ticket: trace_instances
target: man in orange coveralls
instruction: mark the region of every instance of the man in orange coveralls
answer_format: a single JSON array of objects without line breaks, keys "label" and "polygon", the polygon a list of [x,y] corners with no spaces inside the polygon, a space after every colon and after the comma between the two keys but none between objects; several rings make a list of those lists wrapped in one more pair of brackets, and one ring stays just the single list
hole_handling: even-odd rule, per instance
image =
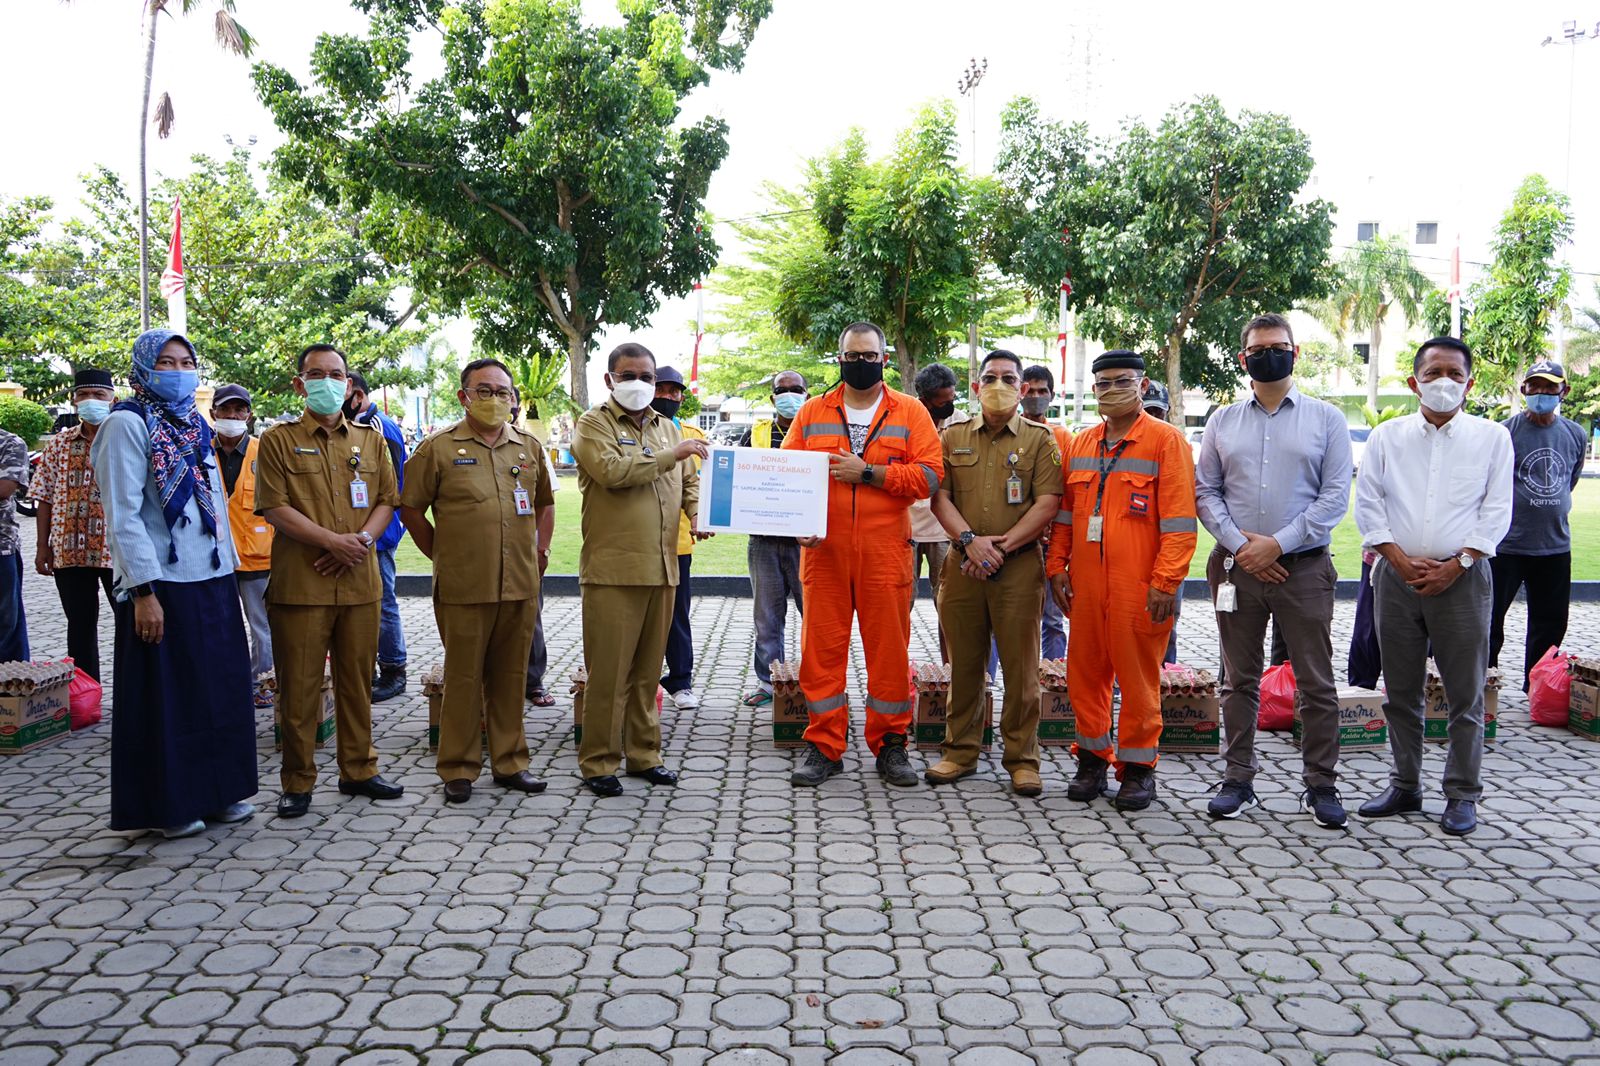
[{"label": "man in orange coveralls", "polygon": [[[1161,663],[1172,626],[1175,593],[1187,573],[1198,540],[1192,450],[1178,429],[1141,411],[1144,362],[1135,352],[1112,350],[1093,361],[1094,386],[1103,425],[1079,433],[1072,442],[1066,462],[1065,492],[1045,568],[1057,603],[1071,619],[1068,649],[1068,685],[1076,718],[1078,771],[1067,793],[1072,800],[1091,801],[1105,791],[1108,765],[1115,763],[1121,787],[1113,803],[1123,811],[1145,809],[1156,796],[1155,771],[1162,728],[1159,688]],[[1122,707],[1113,749],[1110,706],[1114,679],[1120,686]]]},{"label": "man in orange coveralls", "polygon": [[844,328],[838,349],[842,384],[807,402],[793,420],[782,447],[829,454],[831,479],[826,537],[798,539],[803,550],[800,571],[805,608],[802,627],[800,681],[809,710],[805,756],[791,778],[793,784],[815,786],[841,770],[849,723],[846,675],[853,614],[859,623],[867,668],[866,739],[881,778],[896,786],[915,786],[919,779],[906,754],[906,733],[913,717],[908,665],[913,570],[909,513],[912,500],[928,498],[938,489],[943,460],[940,440],[927,410],[917,399],[884,386],[885,339],[881,328],[860,321]]}]

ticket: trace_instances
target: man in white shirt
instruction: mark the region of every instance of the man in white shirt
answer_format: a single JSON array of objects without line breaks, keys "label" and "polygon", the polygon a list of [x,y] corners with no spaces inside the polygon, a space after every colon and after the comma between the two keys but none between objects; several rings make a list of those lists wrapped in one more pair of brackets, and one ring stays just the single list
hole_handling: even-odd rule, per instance
[{"label": "man in white shirt", "polygon": [[1464,835],[1475,829],[1484,728],[1483,689],[1488,660],[1493,581],[1484,560],[1492,556],[1511,524],[1513,460],[1510,436],[1502,426],[1465,413],[1461,406],[1473,382],[1471,349],[1457,339],[1441,337],[1424,342],[1416,354],[1409,386],[1422,399],[1419,413],[1386,422],[1371,432],[1359,473],[1355,511],[1364,546],[1379,553],[1372,573],[1376,621],[1386,686],[1385,712],[1394,762],[1390,787],[1358,810],[1367,819],[1422,810],[1420,773],[1423,737],[1425,667],[1430,641],[1450,708],[1443,790],[1447,800],[1440,827],[1449,834]]}]

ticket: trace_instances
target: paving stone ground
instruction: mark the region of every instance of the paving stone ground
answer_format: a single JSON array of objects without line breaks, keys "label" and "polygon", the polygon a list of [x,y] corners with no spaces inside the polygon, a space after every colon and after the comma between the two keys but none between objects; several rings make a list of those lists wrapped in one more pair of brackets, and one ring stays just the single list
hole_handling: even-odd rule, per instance
[{"label": "paving stone ground", "polygon": [[[856,748],[842,775],[809,792],[788,785],[792,757],[764,740],[762,716],[736,704],[749,683],[750,601],[701,598],[694,607],[701,709],[664,715],[667,760],[685,774],[677,790],[629,785],[625,798],[600,802],[580,790],[568,729],[570,703],[527,713],[535,771],[552,782],[547,794],[527,798],[484,787],[464,807],[445,809],[425,742],[425,703],[415,691],[378,709],[374,728],[385,771],[409,788],[401,803],[339,797],[328,765],[309,818],[288,824],[265,812],[246,824],[175,842],[106,829],[110,721],[47,749],[0,761],[0,1063],[595,1063],[1077,1064],[1091,1066],[1600,1063],[1600,747],[1529,723],[1521,696],[1509,698],[1484,768],[1489,789],[1478,834],[1453,840],[1429,816],[1321,831],[1295,810],[1297,753],[1277,735],[1262,742],[1261,807],[1238,821],[1212,825],[1202,809],[1220,768],[1211,756],[1164,758],[1159,806],[1134,816],[1065,800],[1066,757],[1046,754],[1044,797],[1019,800],[1002,787],[997,759],[954,788],[888,789]],[[64,634],[52,586],[30,575],[25,592],[36,653],[59,653]],[[579,602],[555,598],[547,606],[553,674],[565,675],[578,660]],[[441,656],[425,598],[403,601],[414,678]],[[1204,605],[1190,605],[1180,635],[1186,661],[1215,666],[1215,625]],[[1345,762],[1344,796],[1351,805],[1381,786],[1387,761],[1367,753]],[[1600,652],[1600,607],[1573,610],[1573,647]],[[277,764],[266,719],[259,726],[264,812],[275,798]],[[932,613],[917,605],[915,652],[933,647]],[[1337,641],[1347,640],[1352,605],[1339,604]],[[1425,768],[1436,785],[1443,761],[1431,748]]]}]

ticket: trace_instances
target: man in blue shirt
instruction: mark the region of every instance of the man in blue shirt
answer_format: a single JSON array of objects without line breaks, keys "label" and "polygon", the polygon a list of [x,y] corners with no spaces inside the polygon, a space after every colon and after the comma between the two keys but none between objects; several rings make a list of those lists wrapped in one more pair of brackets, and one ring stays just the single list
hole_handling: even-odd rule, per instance
[{"label": "man in blue shirt", "polygon": [[1494,592],[1489,663],[1497,664],[1504,641],[1504,619],[1520,588],[1526,587],[1528,621],[1523,668],[1523,688],[1526,692],[1528,670],[1552,647],[1559,647],[1566,634],[1571,586],[1571,541],[1568,517],[1585,460],[1587,434],[1580,424],[1559,414],[1561,400],[1570,390],[1561,363],[1544,359],[1530,366],[1521,388],[1527,408],[1504,423],[1511,436],[1514,461],[1512,525],[1490,561]]},{"label": "man in blue shirt", "polygon": [[[372,683],[372,703],[382,702],[403,694],[406,687],[406,645],[395,592],[395,551],[405,531],[397,510],[394,516],[374,546],[382,580],[382,590],[377,674]],[[397,491],[403,487],[404,469],[407,453],[403,432],[395,422],[380,412],[376,403],[370,402],[367,382],[361,373],[350,371],[351,391],[346,403],[345,416],[355,424],[380,429],[387,445],[396,473]]]}]

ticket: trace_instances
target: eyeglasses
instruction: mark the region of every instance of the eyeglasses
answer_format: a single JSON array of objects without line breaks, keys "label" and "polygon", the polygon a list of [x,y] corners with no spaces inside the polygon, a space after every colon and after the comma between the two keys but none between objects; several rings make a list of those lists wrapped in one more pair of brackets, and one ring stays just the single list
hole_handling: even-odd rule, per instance
[{"label": "eyeglasses", "polygon": [[791,394],[796,394],[805,395],[808,391],[806,387],[802,385],[795,385],[797,386],[776,387],[772,390],[774,395]]},{"label": "eyeglasses", "polygon": [[872,363],[881,362],[884,353],[876,351],[857,352],[849,351],[839,353],[839,361],[843,363],[864,362]]},{"label": "eyeglasses", "polygon": [[510,404],[515,401],[515,395],[511,390],[503,388],[495,388],[487,386],[479,386],[466,390],[469,394],[480,400],[488,401],[498,399]]},{"label": "eyeglasses", "polygon": [[1248,358],[1253,358],[1257,356],[1271,354],[1294,355],[1293,348],[1279,345],[1263,345],[1246,348],[1243,354]]},{"label": "eyeglasses", "polygon": [[1135,387],[1141,379],[1137,376],[1129,377],[1125,376],[1112,379],[1096,379],[1093,383],[1094,391],[1106,391],[1114,389],[1129,388]]}]

